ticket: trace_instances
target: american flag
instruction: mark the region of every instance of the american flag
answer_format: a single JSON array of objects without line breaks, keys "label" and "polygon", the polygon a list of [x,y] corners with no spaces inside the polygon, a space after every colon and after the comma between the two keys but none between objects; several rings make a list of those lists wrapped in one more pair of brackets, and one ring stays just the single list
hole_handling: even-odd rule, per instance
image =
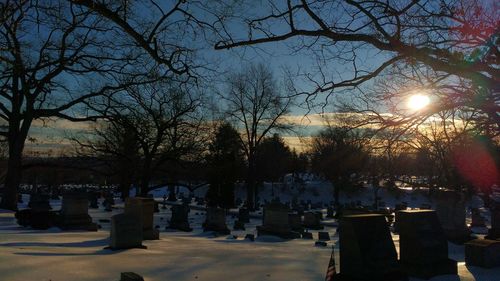
[{"label": "american flag", "polygon": [[325,281],[334,281],[336,278],[335,279],[336,271],[334,253],[334,247],[332,247],[332,251],[328,267],[326,274]]}]

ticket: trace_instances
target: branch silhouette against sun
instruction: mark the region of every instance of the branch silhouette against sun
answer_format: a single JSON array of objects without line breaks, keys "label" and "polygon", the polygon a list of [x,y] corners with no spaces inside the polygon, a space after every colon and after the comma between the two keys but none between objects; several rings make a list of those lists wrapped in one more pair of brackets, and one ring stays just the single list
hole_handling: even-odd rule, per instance
[{"label": "branch silhouette against sun", "polygon": [[[499,49],[500,45],[498,4],[493,1],[389,1],[314,1],[270,0],[264,8],[255,13],[243,12],[231,23],[240,25],[247,33],[227,32],[228,28],[220,32],[221,40],[215,45],[215,49],[228,49],[284,41],[291,46],[291,51],[304,51],[320,60],[317,73],[305,72],[302,76],[313,85],[313,89],[304,93],[308,95],[306,101],[317,99],[320,93],[325,93],[325,103],[336,92],[346,93],[355,91],[361,91],[370,86],[374,78],[387,79],[392,78],[388,73],[393,67],[410,66],[415,69],[429,70],[435,73],[442,80],[437,90],[442,90],[448,87],[447,94],[452,98],[442,103],[443,109],[462,106],[473,107],[487,115],[489,120],[499,125],[500,106],[499,97],[500,86]],[[350,73],[338,73],[330,68],[339,65],[350,66],[351,77],[346,77]],[[471,96],[482,95],[486,101],[482,104],[468,102]],[[377,57],[377,61],[372,60],[373,55]],[[434,81],[425,87],[430,88]]]}]

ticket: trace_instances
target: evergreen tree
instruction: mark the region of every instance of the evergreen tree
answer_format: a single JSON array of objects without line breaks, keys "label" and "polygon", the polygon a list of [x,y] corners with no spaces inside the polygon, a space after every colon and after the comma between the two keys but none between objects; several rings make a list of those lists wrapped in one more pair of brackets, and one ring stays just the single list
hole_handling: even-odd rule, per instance
[{"label": "evergreen tree", "polygon": [[209,166],[209,180],[210,186],[207,195],[207,202],[209,206],[216,206],[224,208],[230,208],[234,206],[234,192],[235,182],[241,177],[244,166],[243,155],[240,143],[239,134],[234,127],[227,123],[222,123],[217,129],[212,142],[209,147],[209,152],[207,161]]}]

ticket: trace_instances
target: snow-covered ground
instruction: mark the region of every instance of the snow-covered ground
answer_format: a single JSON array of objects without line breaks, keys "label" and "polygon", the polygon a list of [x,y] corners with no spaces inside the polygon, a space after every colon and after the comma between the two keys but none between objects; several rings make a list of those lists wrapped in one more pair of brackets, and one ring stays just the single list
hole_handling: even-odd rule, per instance
[{"label": "snow-covered ground", "polygon": [[[238,239],[229,239],[225,236],[215,237],[209,233],[202,233],[201,224],[205,217],[203,211],[190,210],[190,223],[195,231],[187,233],[165,229],[171,214],[169,210],[160,209],[160,213],[155,214],[155,225],[160,226],[160,240],[142,242],[148,249],[133,249],[121,251],[114,251],[102,249],[108,245],[110,223],[104,220],[123,211],[121,202],[117,200],[117,207],[110,213],[104,212],[103,207],[88,210],[94,221],[103,227],[97,232],[63,232],[56,228],[43,231],[24,228],[17,225],[13,213],[8,211],[0,211],[0,280],[12,281],[49,280],[55,281],[78,280],[119,280],[120,272],[132,271],[141,275],[147,280],[272,280],[281,281],[324,280],[332,245],[336,248],[337,269],[339,263],[337,237],[335,233],[335,220],[325,220],[326,228],[332,238],[327,247],[315,247],[314,243],[317,238],[317,231],[312,231],[315,240],[304,240],[300,239],[285,241],[271,237],[262,237],[253,242],[243,239],[246,233],[256,233],[255,226],[261,224],[261,219],[251,219],[246,231],[231,231]],[[459,262],[459,276],[440,276],[430,279],[434,281],[500,281],[500,268],[486,269],[464,266],[464,246],[449,244],[449,256]],[[417,207],[423,203],[433,204],[422,194],[413,194],[409,191],[398,199],[381,190],[379,194],[389,207],[396,202],[407,201],[410,207]],[[308,190],[298,199],[329,202],[331,191],[324,188],[320,189],[318,193]],[[342,200],[360,200],[365,204],[372,202],[373,193],[368,190],[361,194],[346,196]],[[161,189],[153,192],[158,201],[167,190]],[[271,191],[268,188],[261,194],[262,198],[270,198]],[[227,226],[231,229],[235,218],[227,216]],[[58,210],[61,202],[52,200],[51,205]],[[279,196],[284,201],[291,199],[291,195],[284,194]],[[393,239],[397,249],[399,248],[398,236],[394,235]],[[475,199],[470,201],[469,205],[482,204]],[[29,199],[26,194],[21,208],[25,206]]]}]

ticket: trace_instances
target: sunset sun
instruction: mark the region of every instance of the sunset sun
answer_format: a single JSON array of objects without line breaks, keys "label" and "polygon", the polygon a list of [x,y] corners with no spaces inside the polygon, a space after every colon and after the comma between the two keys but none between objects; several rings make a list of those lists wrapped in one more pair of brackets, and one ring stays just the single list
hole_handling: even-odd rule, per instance
[{"label": "sunset sun", "polygon": [[430,100],[428,96],[423,94],[415,94],[410,97],[407,104],[410,109],[415,110],[420,110],[428,106],[430,102]]}]

